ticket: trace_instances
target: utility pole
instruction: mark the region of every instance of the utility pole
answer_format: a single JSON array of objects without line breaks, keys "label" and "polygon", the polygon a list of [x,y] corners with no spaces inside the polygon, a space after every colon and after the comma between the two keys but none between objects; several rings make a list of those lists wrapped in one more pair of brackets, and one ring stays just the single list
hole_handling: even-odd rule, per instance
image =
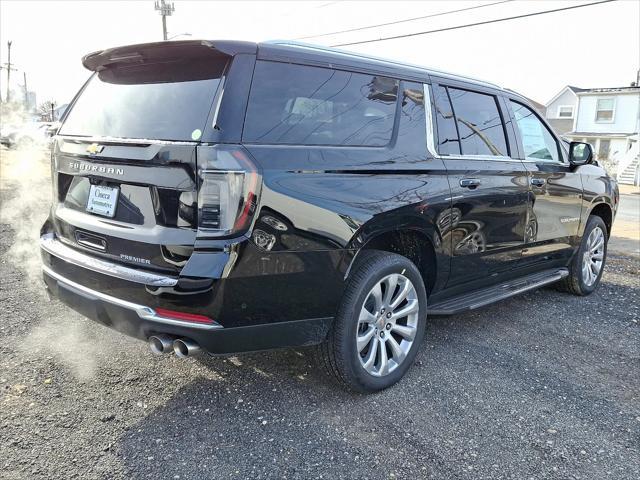
[{"label": "utility pole", "polygon": [[26,72],[23,72],[23,78],[24,98],[24,107],[26,112],[29,108],[28,89],[27,83],[27,79]]},{"label": "utility pole", "polygon": [[163,36],[163,40],[167,41],[167,34],[166,17],[171,16],[175,9],[173,2],[168,3],[163,0],[155,0],[155,10],[158,11],[162,18]]},{"label": "utility pole", "polygon": [[8,104],[10,101],[10,77],[11,71],[16,71],[17,69],[12,67],[11,58],[11,51],[12,41],[7,41],[8,51],[8,60],[0,69],[7,69],[7,77],[6,98],[5,100]]}]

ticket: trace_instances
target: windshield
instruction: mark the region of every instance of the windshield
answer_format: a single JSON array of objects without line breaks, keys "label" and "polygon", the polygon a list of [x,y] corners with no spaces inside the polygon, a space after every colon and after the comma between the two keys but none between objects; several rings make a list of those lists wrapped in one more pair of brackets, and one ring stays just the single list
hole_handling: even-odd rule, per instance
[{"label": "windshield", "polygon": [[108,137],[186,141],[198,141],[202,135],[226,61],[222,59],[216,60],[204,59],[200,61],[178,61],[107,68],[92,77],[73,106],[59,132],[63,135]]}]

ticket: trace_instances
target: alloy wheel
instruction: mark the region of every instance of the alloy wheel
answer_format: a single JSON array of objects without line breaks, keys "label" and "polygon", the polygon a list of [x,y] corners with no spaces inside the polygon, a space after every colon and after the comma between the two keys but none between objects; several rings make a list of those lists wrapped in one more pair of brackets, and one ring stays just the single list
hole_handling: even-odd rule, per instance
[{"label": "alloy wheel", "polygon": [[415,340],[418,325],[419,303],[417,292],[412,282],[402,274],[391,274],[378,281],[367,295],[360,311],[356,336],[357,350],[362,367],[370,374],[379,377],[387,375],[394,371],[405,359]]},{"label": "alloy wheel", "polygon": [[585,250],[582,261],[582,278],[585,284],[590,287],[596,282],[602,268],[604,259],[605,237],[603,230],[599,227],[595,227],[588,236]]}]

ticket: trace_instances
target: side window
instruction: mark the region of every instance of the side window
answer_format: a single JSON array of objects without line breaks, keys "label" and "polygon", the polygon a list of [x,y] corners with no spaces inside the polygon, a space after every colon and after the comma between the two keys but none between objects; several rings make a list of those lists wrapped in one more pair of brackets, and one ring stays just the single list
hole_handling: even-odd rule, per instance
[{"label": "side window", "polygon": [[391,78],[309,66],[266,61],[257,61],[249,101],[243,134],[243,141],[261,143],[311,145],[377,146],[386,146],[391,139],[395,118],[399,81]]},{"label": "side window", "polygon": [[495,96],[448,87],[448,91],[456,120],[461,143],[462,154],[473,155],[507,156],[508,154],[506,138],[504,128]]},{"label": "side window", "polygon": [[510,101],[522,140],[525,158],[531,160],[548,160],[561,162],[559,154],[557,141],[544,124],[539,119],[532,110],[525,106],[514,101]]},{"label": "side window", "polygon": [[435,110],[437,130],[437,150],[440,155],[458,155],[461,153],[459,140],[453,112],[448,94],[446,88],[439,85],[433,87],[434,104]]},{"label": "side window", "polygon": [[398,134],[398,143],[405,151],[409,150],[424,153],[426,153],[426,137],[425,120],[424,89],[421,83],[402,81],[400,91],[400,110]]}]

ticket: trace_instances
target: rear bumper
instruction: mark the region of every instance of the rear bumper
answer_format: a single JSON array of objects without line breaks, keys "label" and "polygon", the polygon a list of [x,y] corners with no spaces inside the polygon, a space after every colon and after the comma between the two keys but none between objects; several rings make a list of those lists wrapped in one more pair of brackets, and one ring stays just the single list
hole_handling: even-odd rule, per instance
[{"label": "rear bumper", "polygon": [[279,348],[314,345],[324,341],[333,318],[320,318],[255,325],[243,327],[224,328],[216,323],[208,325],[185,322],[161,316],[152,308],[107,295],[79,284],[55,272],[51,268],[43,266],[43,278],[50,294],[88,318],[123,333],[143,340],[154,334],[164,333],[192,339],[210,354],[227,354]]},{"label": "rear bumper", "polygon": [[[50,295],[57,298],[73,309],[92,320],[130,336],[144,340],[152,335],[162,333],[189,338],[197,342],[206,351],[214,355],[256,351],[278,348],[313,345],[322,342],[326,336],[333,318],[327,317],[275,322],[241,326],[225,326],[215,321],[209,324],[184,321],[160,315],[156,309],[177,309],[175,304],[161,300],[162,295],[150,296],[156,303],[144,305],[144,296],[126,295],[128,291],[139,289],[143,290],[174,280],[169,277],[141,278],[142,273],[133,269],[122,270],[119,265],[93,261],[91,257],[64,246],[45,235],[42,239],[43,267],[43,278]],[[117,280],[124,284],[119,288],[105,291],[98,287],[101,283],[93,283],[89,280],[96,275]]]}]

